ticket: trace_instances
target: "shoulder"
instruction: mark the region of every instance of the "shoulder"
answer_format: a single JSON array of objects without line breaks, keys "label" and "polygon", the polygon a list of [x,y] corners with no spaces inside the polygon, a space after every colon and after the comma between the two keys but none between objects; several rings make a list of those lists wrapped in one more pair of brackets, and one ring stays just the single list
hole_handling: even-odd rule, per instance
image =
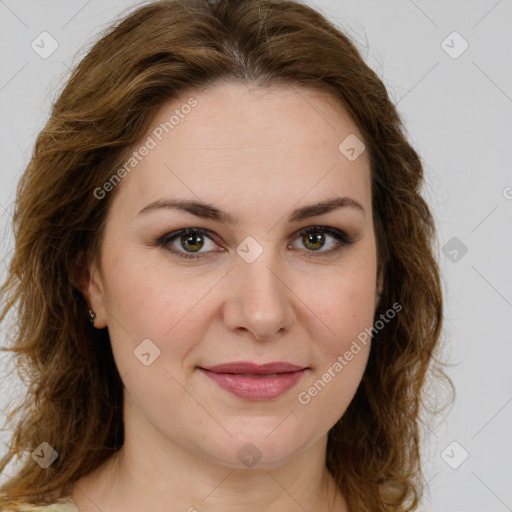
[{"label": "shoulder", "polygon": [[33,505],[29,504],[19,505],[13,508],[3,509],[2,510],[13,512],[79,512],[79,510],[75,503],[70,496],[56,501],[49,505]]}]

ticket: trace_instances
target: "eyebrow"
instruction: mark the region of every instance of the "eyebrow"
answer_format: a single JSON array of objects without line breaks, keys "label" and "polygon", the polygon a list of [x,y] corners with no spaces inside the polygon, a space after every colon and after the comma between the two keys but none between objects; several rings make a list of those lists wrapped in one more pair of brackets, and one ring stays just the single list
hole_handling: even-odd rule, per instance
[{"label": "eyebrow", "polygon": [[[232,225],[238,224],[238,218],[230,213],[221,210],[210,204],[197,200],[178,200],[160,199],[144,207],[138,214],[139,215],[161,209],[175,209],[184,211],[201,218],[213,220]],[[354,199],[347,197],[337,197],[318,203],[302,207],[294,210],[289,217],[288,221],[292,223],[301,221],[308,218],[326,214],[341,208],[352,208],[358,210],[364,215],[365,211],[362,205]]]}]

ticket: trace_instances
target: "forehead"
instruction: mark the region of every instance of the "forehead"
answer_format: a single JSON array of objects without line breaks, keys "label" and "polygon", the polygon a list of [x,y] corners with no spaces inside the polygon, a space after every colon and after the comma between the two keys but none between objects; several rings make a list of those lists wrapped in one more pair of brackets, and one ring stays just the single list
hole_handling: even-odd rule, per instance
[{"label": "forehead", "polygon": [[363,138],[358,129],[336,98],[325,92],[294,85],[284,85],[262,88],[234,82],[221,82],[202,90],[194,90],[164,103],[159,110],[147,133],[132,150],[137,151],[145,145],[150,148],[136,163],[122,184],[127,190],[120,195],[136,205],[153,200],[164,194],[222,202],[222,196],[235,194],[248,205],[257,196],[260,201],[282,201],[283,194],[296,202],[307,193],[311,201],[318,197],[325,198],[326,191],[358,195],[361,202],[369,201],[370,173],[367,151],[363,152],[357,159],[350,161],[339,149],[340,144],[349,137]]}]

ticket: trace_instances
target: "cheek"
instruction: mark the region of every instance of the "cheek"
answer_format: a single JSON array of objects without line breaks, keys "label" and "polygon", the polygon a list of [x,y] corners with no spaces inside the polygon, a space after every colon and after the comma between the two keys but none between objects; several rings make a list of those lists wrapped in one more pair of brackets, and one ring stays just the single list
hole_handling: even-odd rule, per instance
[{"label": "cheek", "polygon": [[319,321],[322,321],[332,336],[340,335],[344,337],[354,335],[352,329],[356,329],[360,326],[364,327],[373,320],[375,295],[375,284],[369,281],[365,283],[353,278],[334,277],[327,280],[316,292],[308,291],[305,302],[312,312],[318,316]]},{"label": "cheek", "polygon": [[[374,322],[376,282],[375,260],[372,256],[372,252],[368,250],[366,258],[355,258],[343,268],[318,281],[318,287],[310,287],[306,302],[311,311],[309,322],[303,324],[311,326],[310,337],[315,340],[314,364],[312,375],[298,388],[297,401],[307,411],[323,411],[322,422],[326,430],[341,417],[350,403],[360,383],[366,367],[371,347],[371,329]],[[310,414],[312,424],[316,421]]]},{"label": "cheek", "polygon": [[[317,362],[316,373],[321,374],[328,371],[344,376],[333,380],[340,381],[346,379],[357,381],[362,376],[367,360],[371,339],[370,333],[374,318],[374,308],[375,286],[372,280],[362,281],[358,279],[329,280],[330,293],[323,292],[316,297],[311,297],[312,303],[307,302],[319,320],[313,326],[313,319],[310,320],[311,330],[310,335],[312,339],[316,340],[315,347],[317,351]],[[344,359],[341,363],[344,368],[339,368],[340,356]],[[329,381],[329,376],[324,377]]]},{"label": "cheek", "polygon": [[198,304],[204,293],[205,287],[190,287],[190,280],[164,269],[154,267],[136,257],[131,259],[127,256],[117,259],[111,278],[108,299],[110,310],[109,330],[114,358],[125,388],[127,398],[157,424],[174,411],[176,403],[193,411],[197,404],[183,391],[184,379],[179,366],[190,350],[190,341],[200,339],[203,325],[197,321]]},{"label": "cheek", "polygon": [[325,353],[332,355],[342,350],[346,350],[346,346],[362,331],[372,325],[374,319],[376,290],[376,263],[370,250],[365,257],[351,259],[346,265],[327,274],[316,278],[316,283],[313,287],[310,282],[303,284],[299,293],[301,297],[305,297],[305,302],[311,312],[309,322],[303,322],[307,326],[312,326],[310,334],[312,339],[317,339],[320,332],[323,340],[322,346]]},{"label": "cheek", "polygon": [[215,284],[214,276],[205,275],[199,280],[183,271],[171,270],[170,265],[160,262],[154,265],[149,258],[137,252],[131,256],[128,251],[124,255],[119,254],[111,260],[110,266],[111,270],[107,300],[114,323],[121,324],[134,340],[148,338],[163,339],[173,328],[185,329],[187,324],[186,319],[199,303],[205,292]]},{"label": "cheek", "polygon": [[313,361],[312,372],[297,390],[296,398],[300,408],[304,408],[303,412],[305,420],[312,429],[320,422],[322,430],[327,432],[345,412],[353,398],[359,386],[367,364],[371,346],[371,328],[374,316],[373,301],[375,287],[370,283],[363,289],[354,282],[345,282],[337,287],[333,285],[331,299],[321,311],[322,319],[327,326],[322,329],[323,335],[319,336],[319,328],[316,326],[316,341]]}]

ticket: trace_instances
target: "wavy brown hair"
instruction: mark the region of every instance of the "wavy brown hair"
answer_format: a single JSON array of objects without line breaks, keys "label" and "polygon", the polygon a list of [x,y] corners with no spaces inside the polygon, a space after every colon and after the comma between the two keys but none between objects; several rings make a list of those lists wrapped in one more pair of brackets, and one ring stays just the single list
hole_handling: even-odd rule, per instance
[{"label": "wavy brown hair", "polygon": [[[49,120],[37,138],[31,160],[19,182],[13,218],[15,249],[2,290],[4,301],[0,319],[5,322],[12,310],[14,321],[8,346],[28,387],[26,400],[12,410],[13,434],[8,450],[0,463],[0,472],[16,460],[20,465],[1,488],[0,508],[7,510],[21,502],[43,504],[65,494],[72,483],[104,462],[123,445],[122,401],[124,389],[112,355],[107,329],[92,329],[85,315],[89,307],[80,290],[78,276],[99,252],[109,206],[119,187],[100,201],[93,194],[125,160],[126,155],[147,132],[161,105],[185,91],[193,91],[221,80],[234,80],[266,87],[285,84],[322,90],[336,98],[359,128],[371,158],[372,200],[379,266],[385,281],[375,319],[397,302],[403,306],[396,318],[374,336],[368,364],[356,395],[344,415],[329,431],[326,464],[353,511],[413,511],[422,496],[420,441],[424,392],[430,374],[451,384],[436,355],[441,333],[443,303],[439,271],[435,256],[435,228],[433,216],[419,191],[424,178],[421,160],[407,140],[403,124],[381,80],[363,60],[352,40],[314,9],[291,0],[167,0],[143,5],[108,29],[74,69],[53,107]],[[29,455],[44,440],[60,454],[54,463],[44,470]]]}]

